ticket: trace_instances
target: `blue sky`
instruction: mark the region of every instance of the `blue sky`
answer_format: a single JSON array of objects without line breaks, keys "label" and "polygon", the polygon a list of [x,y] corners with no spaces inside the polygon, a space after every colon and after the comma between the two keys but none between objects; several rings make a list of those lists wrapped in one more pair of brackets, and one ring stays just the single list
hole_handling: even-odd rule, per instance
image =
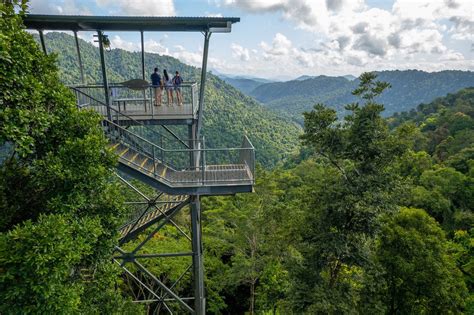
[{"label": "blue sky", "polygon": [[[133,1],[123,0],[31,0],[31,13],[94,15],[236,16],[241,18],[241,22],[234,25],[231,34],[213,34],[210,47],[209,68],[222,73],[284,79],[305,75],[357,75],[364,71],[391,69],[418,69],[428,71],[439,71],[449,69],[474,70],[474,4],[469,0],[137,0]],[[146,50],[176,57],[186,63],[200,66],[203,39],[201,34],[187,33],[145,33]],[[112,41],[112,47],[133,50],[139,50],[139,33],[108,33]],[[82,33],[81,37],[90,41],[92,33]]]}]

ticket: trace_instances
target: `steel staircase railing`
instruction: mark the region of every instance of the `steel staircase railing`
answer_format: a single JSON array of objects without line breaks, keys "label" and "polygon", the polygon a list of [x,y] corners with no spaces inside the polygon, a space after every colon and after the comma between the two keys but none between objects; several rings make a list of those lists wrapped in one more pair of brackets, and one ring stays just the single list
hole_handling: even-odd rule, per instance
[{"label": "steel staircase railing", "polygon": [[[170,129],[167,126],[161,125],[161,128],[165,130],[172,138],[168,137],[157,131],[147,126],[142,122],[135,119],[131,116],[112,107],[109,107],[113,121],[117,122],[119,125],[122,122],[127,126],[133,125],[134,132],[139,133],[141,132],[141,136],[147,139],[149,133],[155,142],[156,141],[163,145],[174,143],[179,144],[178,146],[174,145],[172,147],[183,148],[189,148],[189,139],[181,139]],[[70,89],[75,95],[78,108],[83,109],[89,108],[101,114],[102,116],[107,117],[107,105],[102,101],[84,92],[79,87],[69,87]]]},{"label": "steel staircase railing", "polygon": [[149,205],[145,210],[136,211],[131,213],[125,223],[119,229],[119,241],[123,243],[131,239],[156,222],[162,219],[170,216],[176,211],[188,202],[188,196],[184,195],[168,195],[163,193],[157,201],[155,201],[153,205]]},{"label": "steel staircase railing", "polygon": [[[203,140],[196,141],[196,149],[191,149],[182,145],[177,149],[168,149],[146,138],[148,130],[146,126],[138,130],[122,124],[119,115],[125,115],[110,108],[113,112],[113,121],[103,119],[102,124],[105,135],[109,138],[111,148],[118,154],[120,163],[165,184],[169,187],[227,185],[250,185],[254,184],[255,162],[255,150],[249,139],[245,136],[241,147],[220,149],[206,148]],[[104,103],[80,91],[74,90],[78,99],[79,108],[100,107],[106,107]],[[159,134],[159,139],[164,139],[163,135]],[[140,130],[146,134],[139,134]],[[130,117],[129,121],[134,119]]]}]

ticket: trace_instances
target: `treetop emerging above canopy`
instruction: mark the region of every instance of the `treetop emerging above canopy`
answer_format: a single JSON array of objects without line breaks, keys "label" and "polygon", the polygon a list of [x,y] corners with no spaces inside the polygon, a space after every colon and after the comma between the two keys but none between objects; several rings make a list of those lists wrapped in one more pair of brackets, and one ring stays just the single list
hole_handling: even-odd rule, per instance
[{"label": "treetop emerging above canopy", "polygon": [[155,31],[208,32],[216,33],[223,32],[227,33],[231,31],[232,24],[240,21],[239,17],[156,17],[134,16],[88,16],[66,15],[43,15],[29,14],[24,17],[24,24],[28,29],[45,30],[95,31]]}]

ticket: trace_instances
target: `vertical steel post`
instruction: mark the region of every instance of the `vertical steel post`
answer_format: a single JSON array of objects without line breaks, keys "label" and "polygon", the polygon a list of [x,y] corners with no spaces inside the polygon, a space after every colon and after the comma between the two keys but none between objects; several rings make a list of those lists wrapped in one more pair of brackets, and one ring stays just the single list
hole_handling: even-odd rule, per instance
[{"label": "vertical steel post", "polygon": [[191,196],[191,215],[192,237],[193,265],[194,294],[195,310],[195,314],[200,315],[206,314],[205,313],[204,279],[203,265],[202,248],[202,240],[200,199],[200,196]]},{"label": "vertical steel post", "polygon": [[103,35],[102,31],[97,31],[99,44],[99,48],[101,65],[102,74],[105,98],[105,102],[107,107],[107,117],[110,121],[112,120],[110,106],[110,98],[109,89],[106,70],[105,57],[103,43]]},{"label": "vertical steel post", "polygon": [[79,66],[80,69],[81,81],[83,85],[85,82],[84,76],[83,65],[80,51],[79,42],[77,34],[77,31],[74,31],[75,42],[76,46],[77,53]]},{"label": "vertical steel post", "polygon": [[[188,125],[188,145],[191,150],[195,149],[195,140],[194,127],[194,123],[190,125]],[[195,158],[196,152],[194,151],[190,151],[189,156],[189,163],[190,169],[195,169],[196,165]]]},{"label": "vertical steel post", "polygon": [[38,30],[41,44],[44,54],[47,55],[47,51],[46,49],[44,37],[43,30]]},{"label": "vertical steel post", "polygon": [[141,39],[141,61],[142,75],[142,79],[145,80],[145,60],[144,43],[144,32],[142,31],[140,31]]},{"label": "vertical steel post", "polygon": [[[140,31],[141,41],[141,63],[142,79],[145,80],[145,60],[144,41],[144,34],[143,30]],[[146,89],[144,89],[143,92],[143,99],[145,111],[146,113],[146,106],[147,108],[146,99]],[[150,105],[152,110],[153,110],[152,101],[152,93],[150,93]]]},{"label": "vertical steel post", "polygon": [[204,106],[204,100],[205,84],[207,69],[208,52],[209,46],[209,40],[212,33],[208,31],[207,30],[204,34],[204,46],[202,66],[201,76],[200,89],[198,109],[198,113],[197,132],[196,134],[198,139],[200,136],[202,122]]}]

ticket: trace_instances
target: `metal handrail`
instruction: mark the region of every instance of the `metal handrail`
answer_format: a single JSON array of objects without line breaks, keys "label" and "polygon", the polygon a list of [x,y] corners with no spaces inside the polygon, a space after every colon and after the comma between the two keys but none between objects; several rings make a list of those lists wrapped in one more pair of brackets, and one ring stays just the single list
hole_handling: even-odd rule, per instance
[{"label": "metal handrail", "polygon": [[[170,115],[187,116],[192,115],[194,116],[197,112],[198,108],[196,91],[198,90],[198,84],[193,81],[184,81],[180,86],[181,88],[186,89],[190,89],[190,93],[188,94],[190,98],[191,108],[191,112],[181,113],[165,114],[161,113],[161,115]],[[151,108],[151,115],[153,115],[153,106],[148,107],[146,103],[150,102],[151,105],[152,95],[152,89],[156,87],[148,83],[148,85],[142,85],[142,92],[144,93],[142,97],[135,97],[127,98],[127,102],[144,102],[145,112]],[[119,94],[123,89],[131,93],[140,92],[140,90],[136,90],[132,91],[128,86],[121,83],[116,83],[112,84],[109,84],[110,92],[113,93],[111,89],[118,89]],[[103,89],[103,85],[99,84],[80,84],[78,85],[71,85],[72,88],[81,89]],[[145,97],[146,91],[150,91],[150,97]],[[121,101],[121,99],[117,99],[117,101]]]},{"label": "metal handrail", "polygon": [[[197,141],[197,147],[193,148],[187,146],[184,148],[165,148],[162,143],[163,138],[170,139],[155,131],[149,129],[161,137],[161,145],[155,143],[120,124],[119,118],[115,121],[103,118],[102,124],[106,129],[106,133],[109,138],[118,139],[125,146],[146,157],[150,161],[145,164],[134,161],[124,156],[127,165],[131,165],[138,171],[154,177],[171,186],[188,184],[199,185],[218,183],[220,182],[233,183],[242,183],[255,182],[255,148],[246,135],[244,136],[242,147],[222,148],[205,148],[204,139],[192,139],[187,141]],[[84,96],[89,103],[84,106],[79,106],[82,108],[96,104],[101,107],[108,108],[116,114],[126,117],[140,126],[147,127],[144,124],[115,109],[108,106],[103,102],[88,94],[74,87],[71,87],[79,101],[79,95]],[[208,177],[211,173],[222,171],[217,167],[213,168],[213,166],[226,165],[225,170],[230,171],[237,171],[247,170],[248,177],[235,178],[235,176],[226,176],[226,178],[219,178],[215,176]],[[180,175],[172,175],[171,172],[188,172],[201,172],[197,177],[188,178]],[[212,161],[216,161],[222,158],[230,158],[233,162],[221,164],[207,163],[209,155]],[[198,157],[193,164],[182,163],[186,155]],[[157,172],[157,168],[160,164],[172,171],[165,173]],[[238,159],[235,153],[229,153],[238,151]],[[211,154],[215,152],[222,152],[224,153]],[[179,154],[184,152],[184,156]],[[149,165],[151,161],[154,165]]]},{"label": "metal handrail", "polygon": [[[156,131],[147,127],[146,125],[141,122],[136,120],[130,116],[119,111],[112,107],[109,107],[114,114],[126,117],[128,120],[133,121],[134,124],[147,128],[151,132],[156,134],[160,137],[166,138],[166,139],[171,141],[173,140]],[[92,100],[102,106],[107,107],[107,105],[103,102],[84,92],[80,90],[81,86],[70,86],[69,88],[75,92],[81,94],[86,97]],[[200,141],[193,139],[182,139],[177,136],[169,130],[166,126],[162,126],[165,130],[171,134],[174,138],[185,146],[189,148],[189,145],[184,141]],[[89,105],[82,105],[78,104],[78,107],[81,108],[87,107]],[[91,86],[86,86],[89,87]]]}]

